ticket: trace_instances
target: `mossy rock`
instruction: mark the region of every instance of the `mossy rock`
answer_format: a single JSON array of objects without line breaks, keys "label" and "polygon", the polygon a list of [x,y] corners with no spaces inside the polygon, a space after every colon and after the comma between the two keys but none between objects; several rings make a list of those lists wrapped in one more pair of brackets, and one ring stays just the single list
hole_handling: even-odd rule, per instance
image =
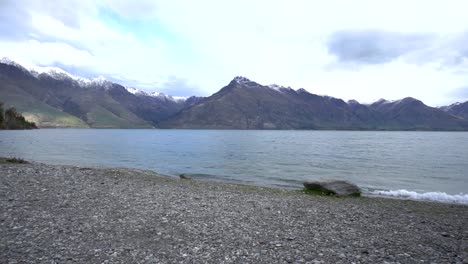
[{"label": "mossy rock", "polygon": [[20,158],[12,157],[13,158],[0,157],[0,164],[28,164],[29,162],[24,160]]},{"label": "mossy rock", "polygon": [[344,181],[340,180],[332,181],[320,182],[316,181],[310,182],[303,182],[304,188],[304,192],[310,194],[320,195],[343,196],[348,196],[357,197],[361,196],[361,191],[357,185]]}]

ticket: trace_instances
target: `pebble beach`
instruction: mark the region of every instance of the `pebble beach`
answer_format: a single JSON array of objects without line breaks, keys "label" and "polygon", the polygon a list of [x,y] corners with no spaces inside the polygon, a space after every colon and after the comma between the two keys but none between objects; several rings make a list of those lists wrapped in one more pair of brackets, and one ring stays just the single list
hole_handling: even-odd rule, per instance
[{"label": "pebble beach", "polygon": [[143,170],[112,168],[96,168],[30,163],[26,164],[0,164],[0,263],[468,263],[468,206],[462,205],[371,197],[347,198],[307,195],[298,190],[289,190],[174,178]]}]

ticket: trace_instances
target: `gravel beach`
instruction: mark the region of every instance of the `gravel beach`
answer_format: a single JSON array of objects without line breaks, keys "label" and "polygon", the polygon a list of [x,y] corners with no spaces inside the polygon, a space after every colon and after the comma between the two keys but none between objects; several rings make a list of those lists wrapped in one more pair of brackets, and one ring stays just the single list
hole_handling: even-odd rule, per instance
[{"label": "gravel beach", "polygon": [[341,198],[313,196],[294,191],[165,177],[149,171],[33,164],[0,164],[0,263],[468,263],[468,206],[381,198]]}]

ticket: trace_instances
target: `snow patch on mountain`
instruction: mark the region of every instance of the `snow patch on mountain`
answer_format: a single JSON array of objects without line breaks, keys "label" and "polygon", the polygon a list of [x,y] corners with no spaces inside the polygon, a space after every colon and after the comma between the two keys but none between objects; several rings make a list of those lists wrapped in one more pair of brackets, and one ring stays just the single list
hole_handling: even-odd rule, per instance
[{"label": "snow patch on mountain", "polygon": [[105,88],[109,88],[112,84],[112,82],[108,81],[105,77],[101,76],[94,78],[90,79],[77,76],[70,73],[60,68],[47,66],[28,65],[25,67],[8,58],[4,57],[4,58],[0,59],[0,63],[7,64],[19,68],[37,78],[41,75],[46,75],[54,79],[59,80],[68,80],[75,81],[81,86],[88,86],[93,85],[100,86]]},{"label": "snow patch on mountain", "polygon": [[452,104],[451,105],[445,106],[438,107],[442,110],[446,111],[450,111],[452,108],[462,104],[461,102],[457,102]]},{"label": "snow patch on mountain", "polygon": [[158,98],[162,100],[168,100],[176,102],[182,102],[186,101],[188,97],[174,96],[167,95],[163,93],[157,92],[153,92],[149,93],[132,87],[125,87],[126,90],[131,93],[138,96],[147,96],[154,97]]},{"label": "snow patch on mountain", "polygon": [[56,67],[32,66],[30,68],[30,72],[33,76],[38,77],[42,74],[45,74],[57,80],[69,80],[76,81],[80,86],[87,87],[92,85],[102,87],[109,90],[113,83],[105,78],[104,76],[100,76],[95,78],[90,79],[77,76]]},{"label": "snow patch on mountain", "polygon": [[135,88],[131,87],[125,87],[126,90],[130,93],[135,95],[136,94],[140,91],[139,90]]},{"label": "snow patch on mountain", "polygon": [[44,74],[49,76],[54,79],[59,80],[70,80],[78,82],[81,85],[85,85],[91,83],[91,80],[73,75],[59,68],[53,67],[34,66],[30,66],[29,69],[30,72],[34,77],[39,78],[39,75]]},{"label": "snow patch on mountain", "polygon": [[186,101],[188,98],[189,97],[179,96],[172,96],[173,99],[177,101]]},{"label": "snow patch on mountain", "polygon": [[275,84],[273,84],[265,86],[257,83],[245,77],[241,76],[236,76],[233,80],[233,81],[238,83],[247,87],[256,88],[260,87],[269,88],[282,93],[289,90],[294,91],[291,87],[287,87]]},{"label": "snow patch on mountain", "polygon": [[242,76],[236,76],[233,80],[240,84],[243,84],[251,82],[252,81],[247,78]]},{"label": "snow patch on mountain", "polygon": [[179,97],[175,96],[167,95],[163,93],[157,92],[152,92],[154,93],[150,93],[150,96],[159,98],[163,100],[168,100],[176,102],[182,102],[186,100],[188,98],[186,97]]},{"label": "snow patch on mountain", "polygon": [[293,91],[294,90],[290,87],[287,87],[275,84],[270,84],[272,85],[268,85],[268,87],[279,92],[289,91]]}]

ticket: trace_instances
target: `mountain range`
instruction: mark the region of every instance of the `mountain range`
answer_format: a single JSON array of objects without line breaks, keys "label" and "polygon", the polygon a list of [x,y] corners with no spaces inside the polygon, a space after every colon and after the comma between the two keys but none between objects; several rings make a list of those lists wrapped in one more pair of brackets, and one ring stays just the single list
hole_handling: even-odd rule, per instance
[{"label": "mountain range", "polygon": [[235,77],[231,82],[216,93],[208,97],[195,97],[183,98],[157,93],[149,93],[115,83],[102,78],[88,79],[74,76],[58,68],[38,67],[28,69],[10,60],[4,58],[0,62],[0,99],[8,107],[13,106],[30,121],[34,122],[40,127],[82,127],[105,128],[173,128],[196,129],[286,129],[373,130],[417,130],[468,131],[468,102],[455,104],[438,108],[428,106],[419,100],[410,97],[395,101],[380,100],[371,104],[361,104],[354,100],[346,102],[337,98],[313,94],[303,89],[295,90],[291,88],[277,85],[262,85],[243,77]]},{"label": "mountain range", "polygon": [[32,70],[28,70],[20,65],[4,58],[0,63],[0,101],[4,101],[7,106],[13,106],[29,120],[33,121],[40,127],[82,127],[105,128],[151,128],[166,118],[198,101],[198,97],[184,98],[176,98],[164,94],[156,93],[150,94],[120,85],[101,78],[87,79],[74,76],[56,68],[37,68]]}]

